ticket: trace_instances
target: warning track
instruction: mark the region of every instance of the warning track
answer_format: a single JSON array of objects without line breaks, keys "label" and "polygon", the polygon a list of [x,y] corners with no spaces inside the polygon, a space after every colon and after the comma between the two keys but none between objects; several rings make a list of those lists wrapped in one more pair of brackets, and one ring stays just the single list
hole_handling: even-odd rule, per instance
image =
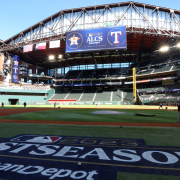
[{"label": "warning track", "polygon": [[[115,122],[88,122],[70,121],[46,121],[28,120],[20,120],[4,119],[0,119],[0,123],[24,123],[41,124],[51,124],[68,125],[83,125],[100,126],[121,126],[119,127],[126,126],[132,126],[149,127],[180,127],[180,124],[172,123],[129,123],[119,122],[121,123]],[[27,109],[6,109],[0,110],[0,116],[6,116],[14,114],[31,112],[44,111],[51,110],[55,110],[52,108],[29,108]],[[95,108],[89,108],[92,109],[97,109]],[[62,108],[65,109],[69,109],[67,108]],[[76,109],[78,108],[74,108],[72,109]],[[132,108],[127,108],[130,109]],[[58,110],[60,109],[55,109]],[[108,109],[110,109],[109,107]],[[119,107],[118,109],[120,109]],[[158,110],[157,108],[156,110]]]}]

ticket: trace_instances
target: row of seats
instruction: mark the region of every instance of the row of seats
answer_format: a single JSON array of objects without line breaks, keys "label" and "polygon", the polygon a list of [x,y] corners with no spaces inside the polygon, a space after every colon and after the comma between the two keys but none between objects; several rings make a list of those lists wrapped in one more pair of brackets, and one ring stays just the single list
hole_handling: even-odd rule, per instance
[{"label": "row of seats", "polygon": [[[63,78],[64,79],[91,79],[95,78],[96,79],[111,78],[124,77],[128,76],[132,76],[132,73],[131,68],[135,66],[131,66],[128,72],[127,68],[126,71],[121,71],[120,68],[116,69],[109,69],[93,70],[81,70],[83,71],[77,70],[73,70],[75,71],[70,70]],[[142,70],[137,72],[137,75],[144,75],[160,73],[170,71],[174,71],[180,69],[180,65],[170,65],[172,66],[168,66],[164,67],[160,66],[153,67],[150,69]],[[57,85],[63,83],[56,82]],[[136,64],[137,66],[135,67],[139,68],[140,67]],[[144,61],[143,63],[142,61],[142,65],[144,65]],[[67,84],[69,83],[68,81]],[[144,67],[146,66],[142,66]]]},{"label": "row of seats", "polygon": [[144,96],[142,95],[140,96],[142,101],[148,101],[146,100],[151,101],[157,100],[155,101],[160,100],[169,100],[170,101],[180,99],[180,95],[179,94],[175,95],[176,94],[172,95],[168,95],[170,94],[166,95],[160,94],[162,95],[148,95]]},{"label": "row of seats", "polygon": [[68,73],[62,78],[65,79],[91,79],[95,78],[97,79],[101,78],[114,77],[119,77],[123,74],[121,73],[127,73],[128,68],[121,68],[123,69],[117,68],[113,68],[111,69],[105,69],[89,70],[72,70],[68,71]]},{"label": "row of seats", "polygon": [[81,101],[111,101],[112,98],[112,101],[132,101],[134,100],[133,95],[132,89],[128,90],[129,89],[124,89],[122,90],[117,90],[109,91],[99,90],[95,91],[95,90],[90,91],[82,90],[72,90],[69,92],[62,91],[56,90],[55,95],[50,99],[75,99]]},{"label": "row of seats", "polygon": [[138,88],[138,91],[141,92],[146,92],[144,91],[149,92],[155,92],[168,90],[175,89],[180,89],[180,83],[176,83],[176,84],[167,85],[163,85],[154,87],[146,88]]}]

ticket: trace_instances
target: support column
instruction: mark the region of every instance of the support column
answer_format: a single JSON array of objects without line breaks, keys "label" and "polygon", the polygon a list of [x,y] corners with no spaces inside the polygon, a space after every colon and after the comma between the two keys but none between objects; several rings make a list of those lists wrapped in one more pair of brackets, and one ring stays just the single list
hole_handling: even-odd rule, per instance
[{"label": "support column", "polygon": [[[4,60],[5,58],[3,53],[0,53],[0,70],[3,74],[4,73],[3,70],[4,64]],[[3,75],[0,75],[0,81],[3,81]]]},{"label": "support column", "polygon": [[36,74],[36,65],[29,65],[28,67],[28,71],[30,69],[32,69],[32,74]]}]

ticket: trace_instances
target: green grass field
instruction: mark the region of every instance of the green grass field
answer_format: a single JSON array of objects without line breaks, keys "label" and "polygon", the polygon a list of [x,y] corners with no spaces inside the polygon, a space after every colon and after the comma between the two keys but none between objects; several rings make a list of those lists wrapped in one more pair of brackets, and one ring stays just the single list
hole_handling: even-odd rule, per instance
[{"label": "green grass field", "polygon": [[[130,109],[119,110],[115,110],[113,111],[125,112],[125,114],[92,114],[91,112],[104,110],[103,109],[96,109],[80,109],[82,110],[76,109],[62,109],[52,110],[37,112],[31,112],[27,113],[15,114],[8,116],[1,116],[0,119],[4,119],[25,120],[34,120],[41,121],[39,120],[48,121],[77,121],[96,122],[125,122],[152,123],[176,123],[177,119],[177,112],[172,111],[160,110],[138,110],[134,109],[130,110]],[[156,116],[152,117],[136,116],[135,113],[143,113]]]},{"label": "green grass field", "polygon": [[[180,146],[180,140],[179,142],[180,132],[180,128],[164,128],[142,127],[122,127],[124,128],[109,126],[111,127],[91,126],[82,126],[62,125],[28,124],[4,123],[0,123],[0,137],[8,138],[14,136],[21,134],[31,134],[54,135],[74,136],[93,137],[99,137],[122,138],[144,139],[147,145],[164,146]],[[39,112],[16,114],[8,116],[4,116],[0,117],[2,119],[34,120],[41,121],[41,120],[60,121],[82,121],[105,122],[145,122],[152,123],[156,122],[161,123],[175,123],[177,120],[177,112],[172,111],[160,110],[145,110],[115,109],[114,111],[126,112],[126,114],[99,115],[91,114],[90,112],[101,110],[100,108],[91,110],[87,109],[64,109],[52,110]],[[152,180],[177,180],[180,178],[176,176],[152,175],[132,173],[127,173],[119,172],[116,180],[145,180],[143,179]],[[157,116],[151,117],[135,116],[137,112],[142,113],[153,114]]]}]

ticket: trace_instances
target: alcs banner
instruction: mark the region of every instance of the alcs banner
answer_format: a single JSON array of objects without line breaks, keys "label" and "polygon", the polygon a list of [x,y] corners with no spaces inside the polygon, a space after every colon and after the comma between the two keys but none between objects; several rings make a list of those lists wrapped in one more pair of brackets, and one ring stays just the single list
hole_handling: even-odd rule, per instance
[{"label": "alcs banner", "polygon": [[86,51],[90,51],[109,50],[122,49],[126,49],[126,27],[124,26],[120,27],[116,27],[104,28],[94,29],[82,30],[67,32],[66,35],[66,53],[79,52]]}]

